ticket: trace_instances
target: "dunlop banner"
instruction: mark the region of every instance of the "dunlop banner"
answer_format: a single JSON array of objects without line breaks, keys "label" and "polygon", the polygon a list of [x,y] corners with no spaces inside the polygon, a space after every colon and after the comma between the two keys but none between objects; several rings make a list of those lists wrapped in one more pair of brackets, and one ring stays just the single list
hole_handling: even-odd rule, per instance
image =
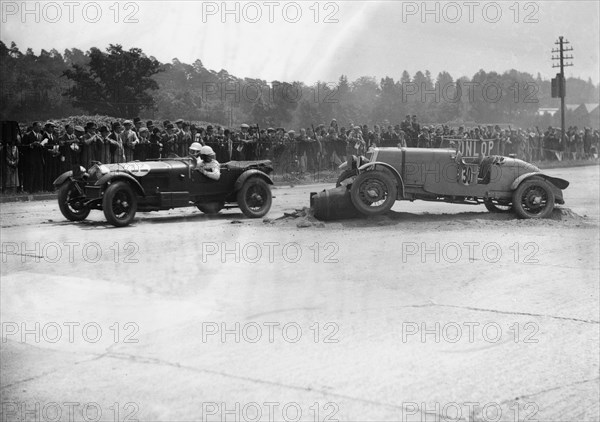
[{"label": "dunlop banner", "polygon": [[[452,138],[444,138],[442,145],[442,147],[455,149],[458,143],[458,149],[464,157],[478,157],[480,152],[481,152],[483,156],[495,155],[499,155],[499,140],[497,139],[478,140],[474,139]],[[450,146],[450,142],[454,142],[454,146]]]}]

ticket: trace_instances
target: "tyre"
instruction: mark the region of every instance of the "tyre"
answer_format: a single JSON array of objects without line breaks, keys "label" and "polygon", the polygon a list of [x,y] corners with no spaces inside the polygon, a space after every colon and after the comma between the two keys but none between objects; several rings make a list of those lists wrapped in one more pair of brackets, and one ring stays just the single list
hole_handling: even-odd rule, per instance
[{"label": "tyre", "polygon": [[509,203],[500,203],[496,200],[490,199],[492,198],[485,198],[484,200],[484,204],[487,210],[492,213],[508,213],[512,212],[512,205]]},{"label": "tyre", "polygon": [[205,214],[210,215],[215,215],[219,213],[222,209],[224,207],[224,203],[222,202],[209,202],[211,203],[206,203],[198,204],[197,207],[199,210]]},{"label": "tyre", "polygon": [[272,194],[269,186],[263,179],[256,177],[252,177],[247,180],[237,194],[237,201],[240,208],[245,215],[250,218],[260,218],[267,214],[270,209],[272,202]]},{"label": "tyre", "polygon": [[552,213],[555,202],[555,196],[550,186],[546,181],[539,179],[530,179],[521,183],[513,193],[513,208],[517,215],[522,218],[546,218]]},{"label": "tyre", "polygon": [[83,201],[84,197],[81,197],[74,182],[68,182],[61,185],[58,192],[58,202],[60,210],[64,217],[71,221],[82,221],[86,219],[91,210],[83,205]]},{"label": "tyre", "polygon": [[340,187],[345,180],[356,176],[358,172],[356,169],[347,169],[342,172],[338,178],[336,183],[336,187]]},{"label": "tyre", "polygon": [[103,211],[106,218],[109,223],[117,227],[121,227],[129,225],[133,219],[137,210],[137,197],[131,186],[127,182],[119,181],[111,184],[105,191],[102,203]]},{"label": "tyre", "polygon": [[386,212],[390,210],[396,200],[397,194],[397,190],[396,183],[389,174],[382,171],[366,171],[357,176],[351,188],[351,199],[353,204],[359,212],[365,215],[378,215]]}]

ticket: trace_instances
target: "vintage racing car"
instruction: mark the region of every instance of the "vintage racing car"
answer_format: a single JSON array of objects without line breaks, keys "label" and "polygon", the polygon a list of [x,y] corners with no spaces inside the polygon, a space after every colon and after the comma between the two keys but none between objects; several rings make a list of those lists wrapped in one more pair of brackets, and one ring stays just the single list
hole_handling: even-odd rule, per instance
[{"label": "vintage racing car", "polygon": [[58,201],[61,212],[69,221],[83,221],[89,214],[91,209],[102,210],[108,222],[119,227],[130,224],[138,210],[143,212],[165,210],[180,207],[196,206],[204,213],[215,214],[224,208],[240,208],[245,215],[251,218],[259,218],[267,214],[271,206],[272,198],[270,187],[273,183],[269,175],[273,169],[270,160],[241,162],[233,161],[220,165],[221,176],[218,182],[208,178],[196,169],[196,159],[192,157],[162,159],[157,161],[133,162],[118,164],[106,164],[96,163],[87,171],[82,167],[64,173],[55,180],[54,184],[58,189]]},{"label": "vintage racing car", "polygon": [[351,201],[358,211],[366,215],[376,215],[389,211],[396,200],[424,200],[477,205],[483,203],[490,212],[515,212],[520,218],[544,218],[550,216],[555,204],[564,204],[562,189],[569,187],[569,181],[543,174],[536,166],[518,159],[496,155],[464,158],[458,149],[392,148],[374,148],[364,157],[353,157],[341,166],[344,170],[338,180],[338,186],[344,185],[351,190]]}]

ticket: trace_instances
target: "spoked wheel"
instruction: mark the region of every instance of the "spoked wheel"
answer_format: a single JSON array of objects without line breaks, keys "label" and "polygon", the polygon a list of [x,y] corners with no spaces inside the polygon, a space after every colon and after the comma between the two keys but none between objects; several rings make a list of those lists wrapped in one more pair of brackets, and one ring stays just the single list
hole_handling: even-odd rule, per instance
[{"label": "spoked wheel", "polygon": [[510,213],[512,210],[512,204],[505,202],[501,202],[495,199],[485,198],[484,200],[484,204],[486,208],[489,212],[496,213]]},{"label": "spoked wheel", "polygon": [[346,169],[341,173],[336,182],[336,187],[340,187],[343,184],[347,185],[353,182],[352,178],[353,179],[358,173],[359,172],[355,169]]},{"label": "spoked wheel", "polygon": [[358,211],[366,215],[376,215],[384,213],[391,209],[397,197],[397,191],[396,184],[392,177],[386,173],[381,171],[367,171],[357,176],[352,185],[351,192],[351,198],[352,202]]},{"label": "spoked wheel", "polygon": [[518,216],[522,218],[546,218],[552,213],[555,202],[555,196],[551,188],[546,181],[537,179],[523,181],[513,193],[513,207]]},{"label": "spoked wheel", "polygon": [[244,183],[237,195],[238,204],[243,213],[250,218],[260,218],[267,214],[270,209],[272,202],[272,193],[267,183],[263,180],[257,177],[252,177]]},{"label": "spoked wheel", "polygon": [[70,221],[82,221],[86,219],[90,212],[90,209],[84,205],[85,197],[81,196],[75,183],[71,182],[72,183],[65,183],[59,188],[58,195],[58,202],[61,213]]},{"label": "spoked wheel", "polygon": [[102,206],[107,221],[114,226],[121,227],[129,225],[133,219],[137,210],[137,197],[130,185],[125,182],[115,182],[108,187],[104,194]]},{"label": "spoked wheel", "polygon": [[216,215],[222,210],[224,206],[224,202],[209,202],[211,203],[207,203],[197,204],[197,208],[202,212],[205,214],[210,215]]}]

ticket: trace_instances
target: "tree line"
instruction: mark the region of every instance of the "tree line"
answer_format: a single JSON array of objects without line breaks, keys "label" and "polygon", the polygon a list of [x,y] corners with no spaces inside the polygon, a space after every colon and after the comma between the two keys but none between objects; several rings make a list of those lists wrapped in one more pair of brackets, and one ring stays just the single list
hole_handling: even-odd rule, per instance
[{"label": "tree line", "polygon": [[[423,123],[461,123],[472,124],[509,123],[518,126],[531,126],[540,122],[537,112],[540,107],[556,107],[559,100],[551,98],[549,80],[513,69],[502,73],[481,70],[470,77],[455,78],[444,70],[434,77],[429,71],[418,71],[412,76],[405,70],[396,78],[389,76],[380,79],[364,76],[351,81],[343,74],[335,81],[320,81],[311,86],[297,81],[271,81],[237,77],[224,70],[216,71],[207,69],[200,59],[189,65],[174,58],[171,63],[162,63],[137,48],[126,50],[119,44],[110,44],[106,49],[92,48],[86,52],[73,48],[61,53],[54,49],[36,55],[30,48],[22,53],[14,42],[9,47],[0,41],[0,119],[5,120],[32,121],[82,114],[97,114],[129,118],[136,116],[152,119],[180,118],[232,126],[245,122],[257,123],[262,127],[305,127],[327,122],[334,118],[341,122],[370,123],[400,123],[406,114],[416,114]],[[599,103],[600,86],[578,78],[568,78],[566,103]]]}]

